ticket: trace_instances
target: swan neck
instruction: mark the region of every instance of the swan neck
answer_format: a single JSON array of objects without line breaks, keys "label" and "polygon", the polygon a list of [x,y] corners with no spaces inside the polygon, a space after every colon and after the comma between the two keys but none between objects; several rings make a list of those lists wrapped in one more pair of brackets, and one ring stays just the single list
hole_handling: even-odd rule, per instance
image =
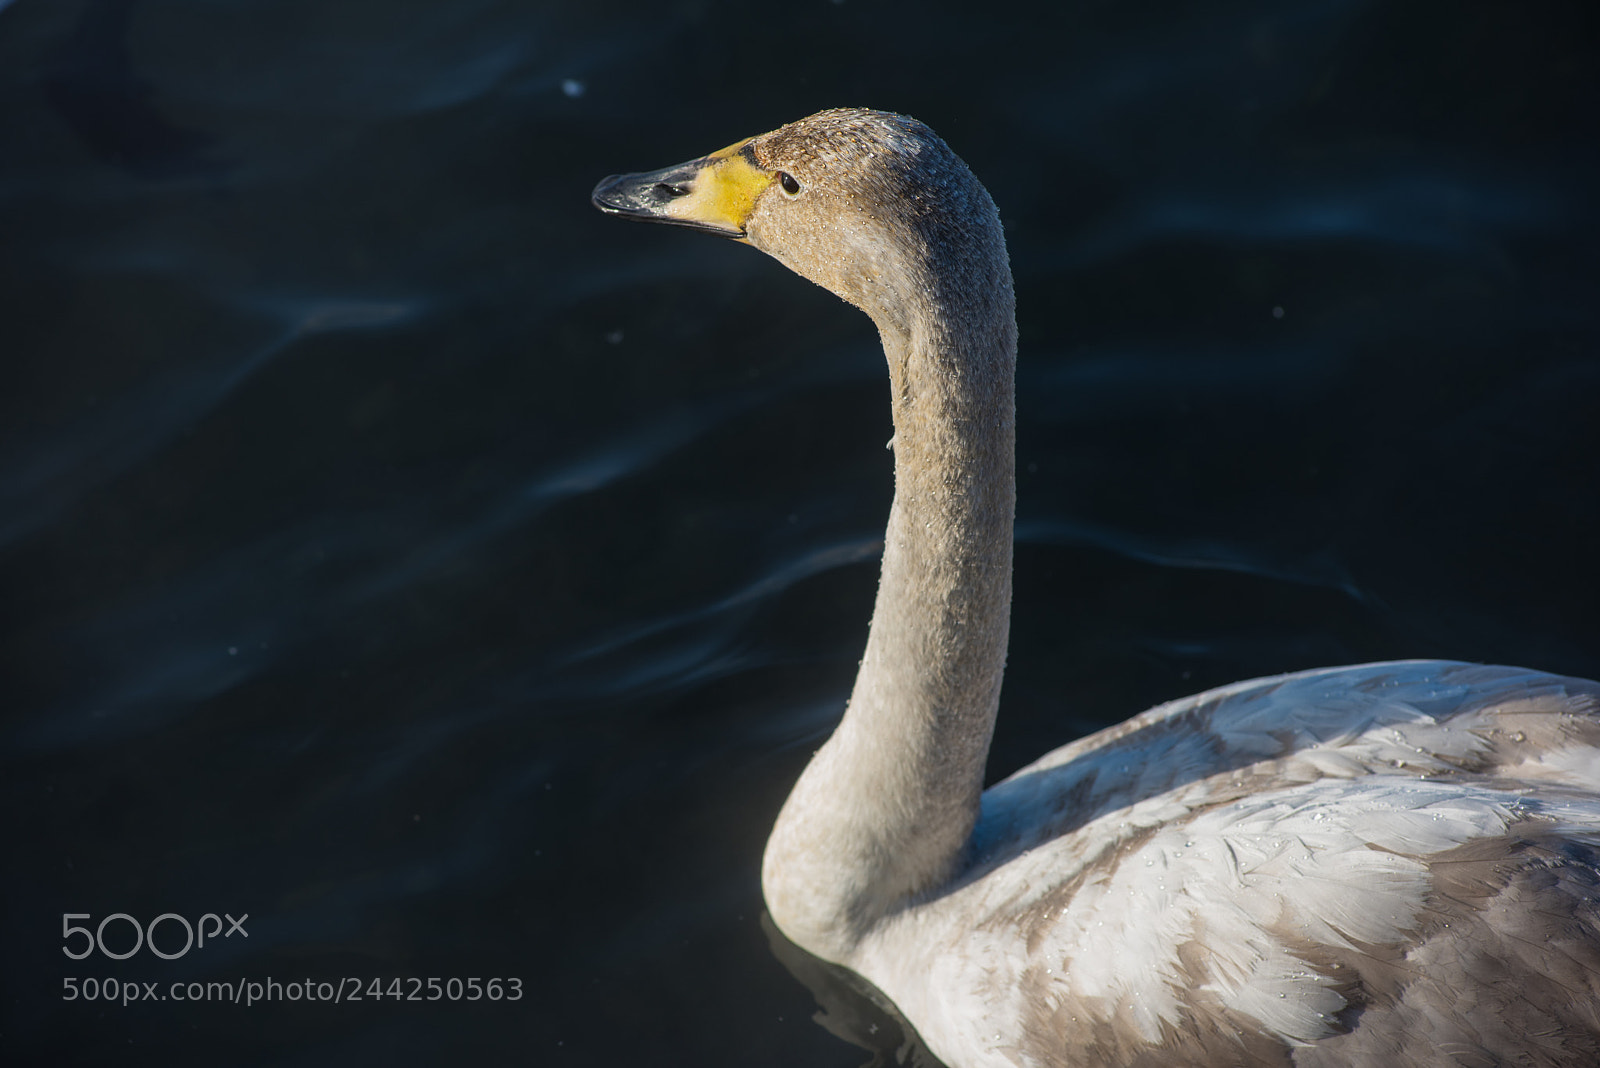
[{"label": "swan neck", "polygon": [[1014,507],[1014,327],[1011,281],[1001,244],[993,285],[957,301],[941,301],[938,287],[926,287],[923,299],[901,303],[894,318],[876,316],[889,364],[894,416],[895,493],[886,534],[880,584],[866,649],[844,719],[808,767],[786,805],[768,847],[763,876],[772,917],[791,938],[816,954],[845,964],[873,925],[944,884],[960,868],[978,811],[985,764],[998,704],[1008,636]]}]

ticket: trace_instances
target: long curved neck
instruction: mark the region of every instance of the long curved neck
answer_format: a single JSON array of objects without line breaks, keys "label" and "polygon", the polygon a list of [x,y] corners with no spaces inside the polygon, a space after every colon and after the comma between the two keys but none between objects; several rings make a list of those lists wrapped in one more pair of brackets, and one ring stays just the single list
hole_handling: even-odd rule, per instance
[{"label": "long curved neck", "polygon": [[1015,332],[1010,275],[1000,243],[997,263],[988,264],[988,291],[941,304],[936,286],[923,290],[922,304],[898,305],[892,315],[875,315],[892,375],[896,491],[888,523],[880,584],[866,650],[844,719],[805,770],[776,823],[763,865],[763,884],[772,918],[791,939],[819,956],[844,963],[873,924],[909,901],[946,883],[961,862],[977,813],[1003,672],[1009,625],[1014,505],[1014,384]]}]

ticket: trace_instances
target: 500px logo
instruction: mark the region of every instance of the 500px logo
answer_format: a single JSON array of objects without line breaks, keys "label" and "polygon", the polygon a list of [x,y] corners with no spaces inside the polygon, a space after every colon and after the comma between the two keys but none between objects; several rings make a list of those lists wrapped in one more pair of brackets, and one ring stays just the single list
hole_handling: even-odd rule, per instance
[{"label": "500px logo", "polygon": [[[130,958],[146,945],[156,956],[169,960],[180,958],[196,947],[203,948],[209,936],[214,942],[220,933],[225,939],[237,933],[248,938],[244,925],[248,912],[236,919],[225,912],[221,918],[215,913],[205,913],[194,926],[184,917],[171,912],[160,914],[143,927],[128,913],[116,913],[105,916],[93,931],[84,926],[74,926],[71,921],[79,919],[90,920],[91,914],[63,914],[63,940],[68,943],[76,935],[82,934],[85,940],[82,950],[75,952],[71,945],[64,944],[61,951],[71,959],[80,960],[90,956],[97,948],[104,957],[117,960]],[[134,945],[124,952],[115,952],[107,948],[104,939],[105,928],[114,921],[123,921],[133,929]],[[156,931],[164,923],[181,925],[185,940],[182,947],[173,952],[164,951],[156,945]],[[223,926],[224,916],[229,926],[224,934]],[[208,932],[208,921],[212,926]]]}]

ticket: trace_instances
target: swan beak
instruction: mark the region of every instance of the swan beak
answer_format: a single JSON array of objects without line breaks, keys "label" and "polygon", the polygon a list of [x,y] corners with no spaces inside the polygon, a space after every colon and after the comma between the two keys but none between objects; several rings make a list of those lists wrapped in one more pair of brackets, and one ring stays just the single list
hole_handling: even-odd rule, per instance
[{"label": "swan beak", "polygon": [[601,181],[592,192],[592,203],[603,212],[633,219],[679,225],[741,240],[746,238],[745,225],[758,195],[773,182],[775,175],[757,165],[745,140],[706,157],[656,171],[609,176]]}]

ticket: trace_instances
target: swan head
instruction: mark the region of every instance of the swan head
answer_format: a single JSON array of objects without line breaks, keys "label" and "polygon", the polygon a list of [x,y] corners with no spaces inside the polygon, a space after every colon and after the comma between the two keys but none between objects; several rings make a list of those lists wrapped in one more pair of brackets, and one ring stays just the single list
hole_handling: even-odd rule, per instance
[{"label": "swan head", "polygon": [[1009,296],[1011,285],[997,213],[990,198],[965,165],[929,127],[907,116],[864,109],[836,109],[819,113],[683,164],[655,171],[607,177],[596,186],[591,199],[600,210],[628,218],[686,226],[749,243],[868,313],[882,330],[908,334],[916,305],[952,287],[1001,289]]}]

